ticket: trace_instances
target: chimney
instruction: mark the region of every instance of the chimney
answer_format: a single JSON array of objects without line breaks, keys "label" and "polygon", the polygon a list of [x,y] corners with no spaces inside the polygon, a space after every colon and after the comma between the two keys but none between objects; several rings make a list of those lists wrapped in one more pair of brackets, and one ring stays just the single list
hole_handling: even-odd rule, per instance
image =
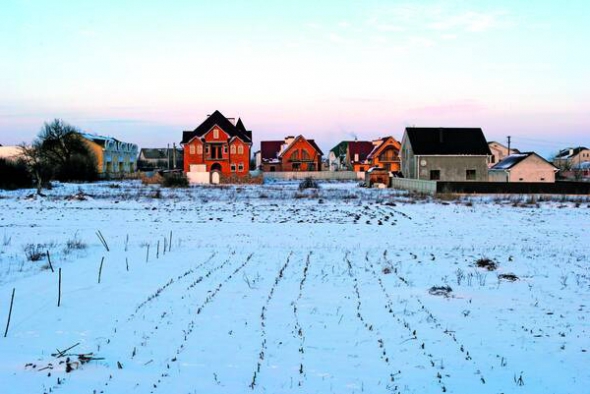
[{"label": "chimney", "polygon": [[236,121],[235,118],[227,118],[227,120],[229,120],[234,126],[236,125]]},{"label": "chimney", "polygon": [[443,128],[439,128],[439,142],[441,145],[444,141],[444,137],[443,135],[444,133]]},{"label": "chimney", "polygon": [[287,136],[285,139],[285,144],[288,145],[292,143],[295,138],[294,136]]}]

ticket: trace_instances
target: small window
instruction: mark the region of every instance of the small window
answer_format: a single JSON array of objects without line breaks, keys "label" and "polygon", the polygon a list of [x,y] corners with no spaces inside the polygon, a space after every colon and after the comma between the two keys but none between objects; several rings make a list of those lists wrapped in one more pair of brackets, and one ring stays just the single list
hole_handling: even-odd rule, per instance
[{"label": "small window", "polygon": [[440,180],[440,170],[431,170],[430,173],[430,180]]},{"label": "small window", "polygon": [[236,172],[236,166],[235,164],[231,164],[230,166],[231,172]]},{"label": "small window", "polygon": [[365,172],[365,167],[360,167],[359,170],[361,172]]},{"label": "small window", "polygon": [[271,166],[270,168],[270,172],[275,172],[276,171],[275,166]]},{"label": "small window", "polygon": [[231,147],[231,154],[236,154],[236,147],[237,146],[233,145]]},{"label": "small window", "polygon": [[238,166],[238,172],[242,172],[244,171],[244,167],[243,163],[239,163]]},{"label": "small window", "polygon": [[243,154],[244,152],[243,146],[241,145],[239,145],[238,148],[238,154]]},{"label": "small window", "polygon": [[209,154],[210,152],[210,147],[207,145],[205,149],[206,154]]},{"label": "small window", "polygon": [[190,154],[193,155],[195,154],[195,146],[191,144],[189,147]]},{"label": "small window", "polygon": [[198,145],[197,148],[197,152],[198,154],[202,154],[203,153],[203,149],[202,145]]},{"label": "small window", "polygon": [[540,178],[541,181],[545,181],[545,178]]},{"label": "small window", "polygon": [[519,178],[519,181],[523,181],[523,178]]},{"label": "small window", "polygon": [[216,139],[220,138],[219,137],[219,131],[216,127],[213,132],[213,137]]},{"label": "small window", "polygon": [[223,148],[223,153],[226,154],[228,153],[228,148],[229,147],[225,146]]},{"label": "small window", "polygon": [[299,159],[299,152],[300,151],[296,150],[292,152],[291,157],[290,157],[292,161],[298,161]]},{"label": "small window", "polygon": [[475,180],[476,180],[476,170],[472,169],[468,169],[467,171],[466,169],[466,180],[470,181]]}]

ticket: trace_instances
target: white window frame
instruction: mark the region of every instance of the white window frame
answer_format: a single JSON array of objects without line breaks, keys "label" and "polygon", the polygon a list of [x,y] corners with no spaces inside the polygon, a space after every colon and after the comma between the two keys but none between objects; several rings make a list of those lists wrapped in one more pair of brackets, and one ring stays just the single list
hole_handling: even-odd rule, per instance
[{"label": "white window frame", "polygon": [[203,147],[200,143],[197,147],[197,153],[201,155],[203,152]]},{"label": "white window frame", "polygon": [[213,137],[216,139],[220,138],[219,137],[219,131],[216,127],[213,131]]},{"label": "white window frame", "polygon": [[195,147],[192,143],[189,147],[189,153],[192,155],[196,154],[195,153]]},{"label": "white window frame", "polygon": [[238,165],[238,172],[243,172],[244,170],[244,165],[241,161]]},{"label": "white window frame", "polygon": [[236,146],[232,144],[231,149],[231,154],[236,154]]},{"label": "white window frame", "polygon": [[236,172],[236,164],[233,164],[233,162],[230,166],[231,173],[232,172]]},{"label": "white window frame", "polygon": [[239,145],[238,148],[238,154],[243,154],[244,152],[244,150],[243,145]]}]

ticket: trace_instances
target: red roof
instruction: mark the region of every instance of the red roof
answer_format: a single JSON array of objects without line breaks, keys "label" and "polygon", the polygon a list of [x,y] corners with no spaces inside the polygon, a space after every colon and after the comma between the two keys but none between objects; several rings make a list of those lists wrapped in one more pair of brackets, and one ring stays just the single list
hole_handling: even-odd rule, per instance
[{"label": "red roof", "polygon": [[358,161],[360,162],[365,161],[367,157],[374,147],[373,143],[368,141],[350,141],[349,144],[349,151],[351,163],[355,161],[355,155],[358,154]]},{"label": "red roof", "polygon": [[261,156],[262,160],[268,160],[277,159],[279,153],[281,149],[282,144],[284,144],[284,141],[280,140],[278,141],[261,141]]}]

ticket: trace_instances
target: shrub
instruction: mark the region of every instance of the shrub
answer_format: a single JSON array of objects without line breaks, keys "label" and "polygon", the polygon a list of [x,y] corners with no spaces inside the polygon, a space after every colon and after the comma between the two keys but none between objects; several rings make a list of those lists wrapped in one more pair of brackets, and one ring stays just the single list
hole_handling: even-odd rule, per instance
[{"label": "shrub", "polygon": [[310,177],[308,177],[301,181],[298,187],[300,191],[307,189],[318,189],[319,187],[319,183],[318,185],[317,181]]},{"label": "shrub", "polygon": [[476,261],[476,266],[480,268],[484,268],[488,270],[489,271],[493,271],[497,269],[498,265],[498,264],[490,259],[486,258],[481,258]]},{"label": "shrub", "polygon": [[34,261],[32,262],[38,261],[44,258],[46,252],[45,245],[41,244],[27,244],[24,246],[24,250],[27,261]]},{"label": "shrub", "polygon": [[170,173],[168,174],[164,174],[161,184],[164,187],[185,188],[189,186],[188,179],[185,174],[181,173],[182,174],[176,173]]},{"label": "shrub", "polygon": [[20,160],[15,162],[4,159],[0,159],[0,189],[5,189],[12,190],[20,188],[27,188],[31,187],[33,181],[25,163]]}]

